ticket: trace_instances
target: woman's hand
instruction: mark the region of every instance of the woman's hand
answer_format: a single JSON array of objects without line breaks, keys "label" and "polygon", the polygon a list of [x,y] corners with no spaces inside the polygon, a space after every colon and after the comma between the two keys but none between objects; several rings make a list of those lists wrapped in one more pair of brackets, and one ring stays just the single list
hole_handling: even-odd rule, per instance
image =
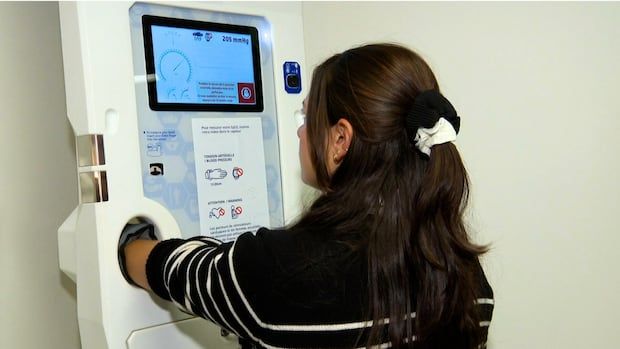
[{"label": "woman's hand", "polygon": [[154,226],[147,222],[136,219],[136,222],[132,221],[124,227],[119,240],[118,253],[119,266],[123,275],[128,282],[146,289],[150,289],[148,283],[146,276],[146,262],[149,254],[153,248],[158,242]]},{"label": "woman's hand", "polygon": [[129,243],[124,247],[125,259],[125,269],[130,279],[139,286],[147,290],[151,290],[146,276],[146,261],[152,249],[160,242],[156,240],[136,240]]}]

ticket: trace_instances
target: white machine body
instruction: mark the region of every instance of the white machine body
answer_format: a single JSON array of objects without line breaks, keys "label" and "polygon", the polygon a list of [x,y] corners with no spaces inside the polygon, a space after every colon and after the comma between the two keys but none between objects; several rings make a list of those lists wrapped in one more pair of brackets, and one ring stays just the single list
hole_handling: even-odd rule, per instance
[{"label": "white machine body", "polygon": [[[305,67],[301,3],[190,2],[184,3],[60,2],[60,16],[68,117],[76,137],[81,202],[58,230],[60,267],[77,285],[78,317],[82,348],[94,349],[234,348],[239,346],[235,335],[223,335],[217,326],[174,309],[172,305],[126,282],[119,269],[117,255],[119,234],[132,218],[140,217],[153,223],[160,238],[187,237],[200,234],[233,239],[240,231],[234,227],[240,216],[247,220],[238,227],[282,226],[299,216],[304,187],[300,180],[296,112],[303,102],[300,83],[306,81],[299,68]],[[201,69],[212,69],[195,54],[164,45],[183,45],[180,39],[187,30],[194,30],[194,40],[203,44],[223,33],[223,39],[243,50],[252,59],[255,69],[241,72],[234,85],[197,81]],[[198,139],[201,130],[218,129],[222,125],[251,130],[247,137],[230,134],[230,154],[220,156],[218,162],[209,162],[209,149],[222,153],[221,137]],[[249,169],[262,169],[245,188],[238,179],[242,174],[250,179],[251,171],[241,171],[237,161],[245,162]],[[145,17],[153,19],[151,37],[145,34]],[[230,194],[231,183],[235,183],[241,192]],[[170,85],[163,85],[163,74],[168,74]],[[219,67],[221,74],[228,74],[230,67]],[[160,35],[155,32],[162,28],[168,31]],[[219,63],[227,64],[231,61],[220,58]]]}]

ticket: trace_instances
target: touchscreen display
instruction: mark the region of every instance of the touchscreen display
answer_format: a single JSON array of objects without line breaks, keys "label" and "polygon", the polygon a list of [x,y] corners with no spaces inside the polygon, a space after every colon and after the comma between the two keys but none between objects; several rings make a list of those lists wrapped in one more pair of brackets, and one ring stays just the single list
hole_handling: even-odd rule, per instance
[{"label": "touchscreen display", "polygon": [[260,61],[257,42],[258,37],[256,28],[149,16],[143,16],[147,73],[149,77],[149,97],[151,109],[158,110],[262,111],[262,91],[260,75]]}]

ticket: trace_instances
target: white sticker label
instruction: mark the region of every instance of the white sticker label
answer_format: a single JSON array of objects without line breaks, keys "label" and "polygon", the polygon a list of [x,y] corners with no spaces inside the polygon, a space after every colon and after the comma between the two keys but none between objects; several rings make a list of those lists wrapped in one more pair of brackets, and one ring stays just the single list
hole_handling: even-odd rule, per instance
[{"label": "white sticker label", "polygon": [[213,237],[223,241],[232,241],[240,234],[250,231],[255,232],[259,227],[269,226],[269,214],[261,118],[205,118],[201,119],[193,118],[192,126],[197,186],[201,234]]}]

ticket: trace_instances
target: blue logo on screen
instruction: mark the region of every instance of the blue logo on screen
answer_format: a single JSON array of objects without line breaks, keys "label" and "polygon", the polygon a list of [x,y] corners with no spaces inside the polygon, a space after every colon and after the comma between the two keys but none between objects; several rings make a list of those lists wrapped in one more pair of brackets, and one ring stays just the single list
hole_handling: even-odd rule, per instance
[{"label": "blue logo on screen", "polygon": [[203,36],[203,34],[199,32],[195,32],[194,31],[193,36],[196,41],[201,41],[201,40]]}]

